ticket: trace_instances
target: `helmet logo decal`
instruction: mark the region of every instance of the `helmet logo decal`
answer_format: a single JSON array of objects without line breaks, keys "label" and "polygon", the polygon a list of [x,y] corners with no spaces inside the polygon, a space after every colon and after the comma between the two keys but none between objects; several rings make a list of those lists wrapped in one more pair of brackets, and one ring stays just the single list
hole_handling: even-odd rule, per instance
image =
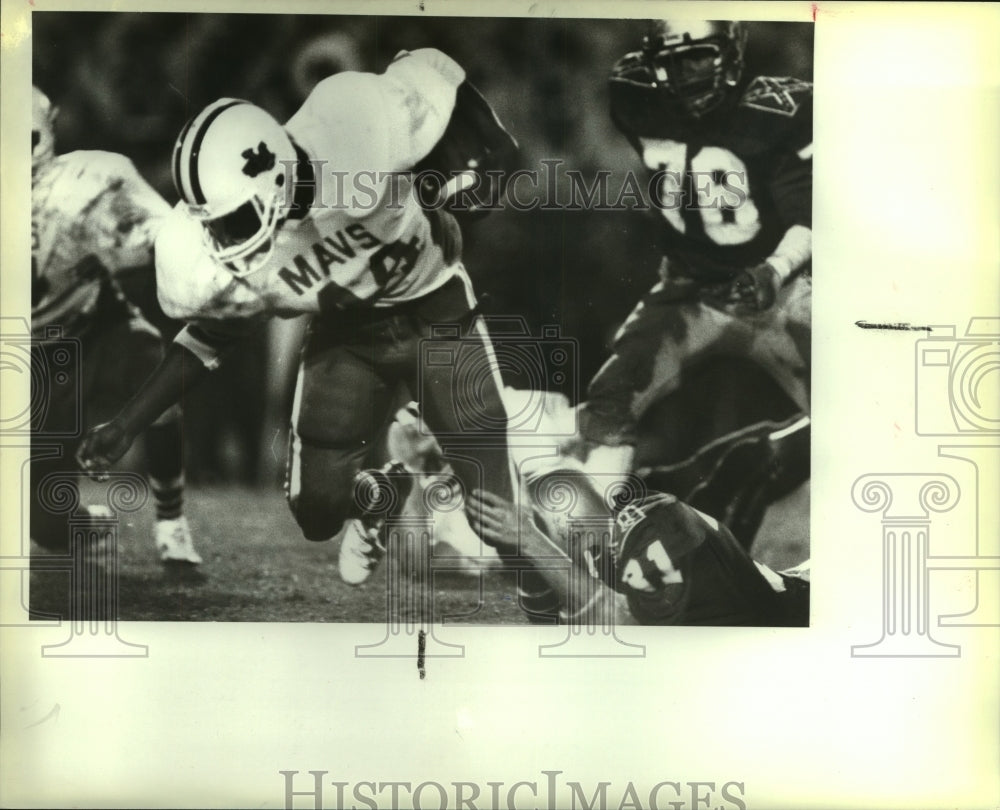
[{"label": "helmet logo decal", "polygon": [[790,117],[794,116],[800,106],[796,96],[811,89],[810,83],[791,78],[757,77],[750,85],[742,98],[741,103],[745,106]]},{"label": "helmet logo decal", "polygon": [[638,506],[634,504],[629,504],[620,511],[616,518],[616,522],[619,530],[623,535],[629,532],[632,528],[646,517],[646,513]]},{"label": "helmet logo decal", "polygon": [[261,140],[255,152],[252,148],[245,149],[240,155],[247,161],[242,169],[242,173],[252,178],[257,176],[261,173],[273,169],[276,161],[276,155],[269,150],[265,142]]}]

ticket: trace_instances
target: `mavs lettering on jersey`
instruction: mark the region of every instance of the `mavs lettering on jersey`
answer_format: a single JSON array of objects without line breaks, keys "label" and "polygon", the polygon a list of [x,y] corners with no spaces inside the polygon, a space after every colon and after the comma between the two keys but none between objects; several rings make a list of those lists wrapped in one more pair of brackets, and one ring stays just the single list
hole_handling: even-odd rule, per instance
[{"label": "mavs lettering on jersey", "polygon": [[348,241],[347,236],[361,250],[370,250],[382,244],[380,240],[369,232],[359,223],[354,223],[346,228],[338,230],[331,236],[324,236],[322,240],[312,243],[312,254],[315,261],[315,267],[301,252],[293,257],[294,270],[284,265],[278,272],[279,276],[296,295],[302,295],[304,290],[312,288],[313,282],[330,278],[330,267],[335,264],[343,265],[357,256],[356,249]]}]

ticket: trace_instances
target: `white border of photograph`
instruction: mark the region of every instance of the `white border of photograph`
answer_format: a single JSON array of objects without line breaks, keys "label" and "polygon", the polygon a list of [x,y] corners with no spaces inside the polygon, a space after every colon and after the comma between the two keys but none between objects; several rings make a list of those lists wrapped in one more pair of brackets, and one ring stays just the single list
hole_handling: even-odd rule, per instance
[{"label": "white border of photograph", "polygon": [[[477,807],[490,807],[493,782],[503,807],[514,784],[528,781],[511,796],[514,807],[568,807],[577,781],[587,799],[607,781],[607,807],[650,806],[650,791],[660,783],[659,806],[689,808],[981,808],[1000,803],[997,665],[1000,637],[995,626],[940,626],[938,617],[974,607],[1000,612],[990,574],[960,568],[929,573],[931,635],[960,652],[946,657],[858,657],[854,648],[878,641],[883,632],[883,513],[862,510],[852,493],[861,475],[948,474],[961,485],[956,506],[929,518],[932,549],[954,543],[965,557],[970,535],[988,545],[998,529],[990,506],[997,472],[941,455],[940,445],[973,444],[977,437],[934,438],[914,432],[916,345],[926,331],[858,328],[857,323],[966,328],[971,318],[1000,316],[1000,8],[979,4],[637,3],[290,2],[200,2],[86,3],[95,10],[134,10],[486,15],[815,19],[814,422],[812,468],[812,627],[801,629],[619,628],[622,640],[646,645],[644,658],[540,658],[539,645],[558,643],[566,629],[447,627],[447,641],[465,646],[462,658],[429,658],[423,681],[412,658],[356,658],[355,647],[385,635],[382,625],[121,624],[120,637],[149,647],[145,658],[43,657],[42,648],[65,639],[67,627],[0,626],[2,702],[0,804],[6,807],[314,807],[310,794],[287,798],[284,771],[297,771],[295,791],[312,790],[311,770],[323,771],[323,807],[337,807],[337,782],[344,783],[344,806],[366,806],[353,792],[362,784],[439,782],[454,807],[458,781],[478,785]],[[25,159],[30,105],[30,13],[83,5],[2,0],[0,308],[4,317],[28,317],[30,163]],[[10,441],[0,459],[3,559],[19,554],[25,499],[19,485],[26,450]],[[2,588],[3,623],[23,612],[16,586]],[[27,382],[1,379],[6,402],[27,402]],[[546,771],[559,771],[557,796],[548,796]],[[436,788],[426,788],[422,806],[441,806]],[[17,582],[17,570],[3,570],[3,583]],[[387,787],[377,806],[390,807]]]}]

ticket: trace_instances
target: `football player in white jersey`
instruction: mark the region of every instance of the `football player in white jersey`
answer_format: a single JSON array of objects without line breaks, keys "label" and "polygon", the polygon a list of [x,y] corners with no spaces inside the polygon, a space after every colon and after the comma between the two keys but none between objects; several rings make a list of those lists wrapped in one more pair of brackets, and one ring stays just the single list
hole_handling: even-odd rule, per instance
[{"label": "football player in white jersey", "polygon": [[[382,440],[397,408],[414,398],[465,493],[480,488],[510,500],[512,483],[499,371],[461,259],[461,234],[453,217],[436,204],[420,204],[414,169],[432,153],[448,153],[448,141],[476,144],[481,153],[467,158],[480,167],[516,145],[456,62],[435,48],[400,53],[382,74],[343,72],[322,80],[284,127],[261,108],[233,98],[216,101],[195,116],[181,132],[173,154],[173,173],[180,200],[156,242],[158,296],[167,315],[187,320],[159,370],[115,418],[91,431],[77,455],[84,468],[98,473],[119,458],[154,415],[180,399],[184,387],[218,364],[224,351],[263,318],[311,313],[294,399],[286,488],[289,503],[306,539],[321,541],[341,533],[340,574],[350,584],[365,582],[383,552],[375,529],[363,523],[354,492],[357,474],[388,461]],[[421,342],[433,336],[434,358],[421,358]],[[523,582],[527,599],[533,592],[531,582]]]},{"label": "football player in white jersey", "polygon": [[[33,88],[32,123],[32,320],[33,401],[45,397],[46,406],[34,409],[33,438],[37,444],[59,444],[61,454],[32,460],[30,534],[40,546],[62,552],[69,544],[68,514],[46,509],[45,482],[77,471],[72,459],[77,437],[72,436],[81,406],[85,423],[109,419],[164,356],[159,332],[126,300],[114,278],[121,271],[145,268],[152,272],[154,238],[170,207],[142,178],[126,156],[100,151],[78,151],[55,156],[53,130],[56,109],[38,88]],[[149,479],[156,506],[155,545],[164,563],[200,564],[182,508],[184,487],[179,407],[170,407],[153,414],[144,436]],[[61,363],[69,341],[79,341],[80,353],[69,363]]]}]

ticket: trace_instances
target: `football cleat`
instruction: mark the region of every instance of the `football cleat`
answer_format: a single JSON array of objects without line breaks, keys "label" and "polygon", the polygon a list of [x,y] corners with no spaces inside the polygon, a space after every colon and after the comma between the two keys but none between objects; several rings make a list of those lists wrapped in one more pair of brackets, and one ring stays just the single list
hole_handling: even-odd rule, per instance
[{"label": "football cleat", "polygon": [[387,444],[389,452],[407,471],[417,474],[434,474],[442,471],[446,466],[440,446],[436,439],[421,419],[417,403],[412,402],[397,411],[395,419],[388,429]]},{"label": "football cleat", "polygon": [[193,565],[198,565],[202,563],[202,559],[194,548],[191,533],[186,518],[182,516],[176,519],[156,520],[154,528],[154,534],[155,544],[161,560],[164,564],[181,563]]},{"label": "football cleat", "polygon": [[444,458],[439,444],[420,417],[418,403],[412,402],[397,412],[395,420],[389,428],[387,442],[390,455],[401,463],[413,476],[413,484],[402,506],[403,513],[412,516],[428,517],[434,522],[430,543],[435,546],[434,555],[449,558],[456,567],[448,569],[475,575],[498,562],[497,552],[492,547],[484,545],[469,525],[464,506],[464,492],[451,467]]},{"label": "football cleat", "polygon": [[[374,571],[385,554],[386,549],[381,537],[382,530],[389,516],[397,512],[407,496],[412,485],[412,477],[398,461],[392,460],[381,468],[361,470],[355,477],[354,484],[355,503],[360,514],[359,518],[349,521],[344,530],[338,560],[340,577],[348,585],[359,585],[366,581]],[[404,482],[403,487],[397,486],[397,482]]]},{"label": "football cleat", "polygon": [[550,588],[545,587],[533,592],[528,590],[523,583],[518,585],[517,592],[518,605],[524,613],[530,624],[551,625],[557,623],[561,604],[556,592]]},{"label": "football cleat", "polygon": [[381,526],[366,526],[362,520],[356,519],[348,522],[344,531],[339,553],[338,565],[340,577],[346,584],[354,586],[360,585],[368,579],[377,567],[386,551],[380,537]]},{"label": "football cleat", "polygon": [[62,526],[61,530],[32,534],[31,539],[41,548],[52,554],[65,555],[78,549],[83,552],[85,559],[99,559],[103,557],[115,535],[114,531],[115,517],[109,507],[101,505],[81,506],[81,511],[73,516],[69,525]]}]

